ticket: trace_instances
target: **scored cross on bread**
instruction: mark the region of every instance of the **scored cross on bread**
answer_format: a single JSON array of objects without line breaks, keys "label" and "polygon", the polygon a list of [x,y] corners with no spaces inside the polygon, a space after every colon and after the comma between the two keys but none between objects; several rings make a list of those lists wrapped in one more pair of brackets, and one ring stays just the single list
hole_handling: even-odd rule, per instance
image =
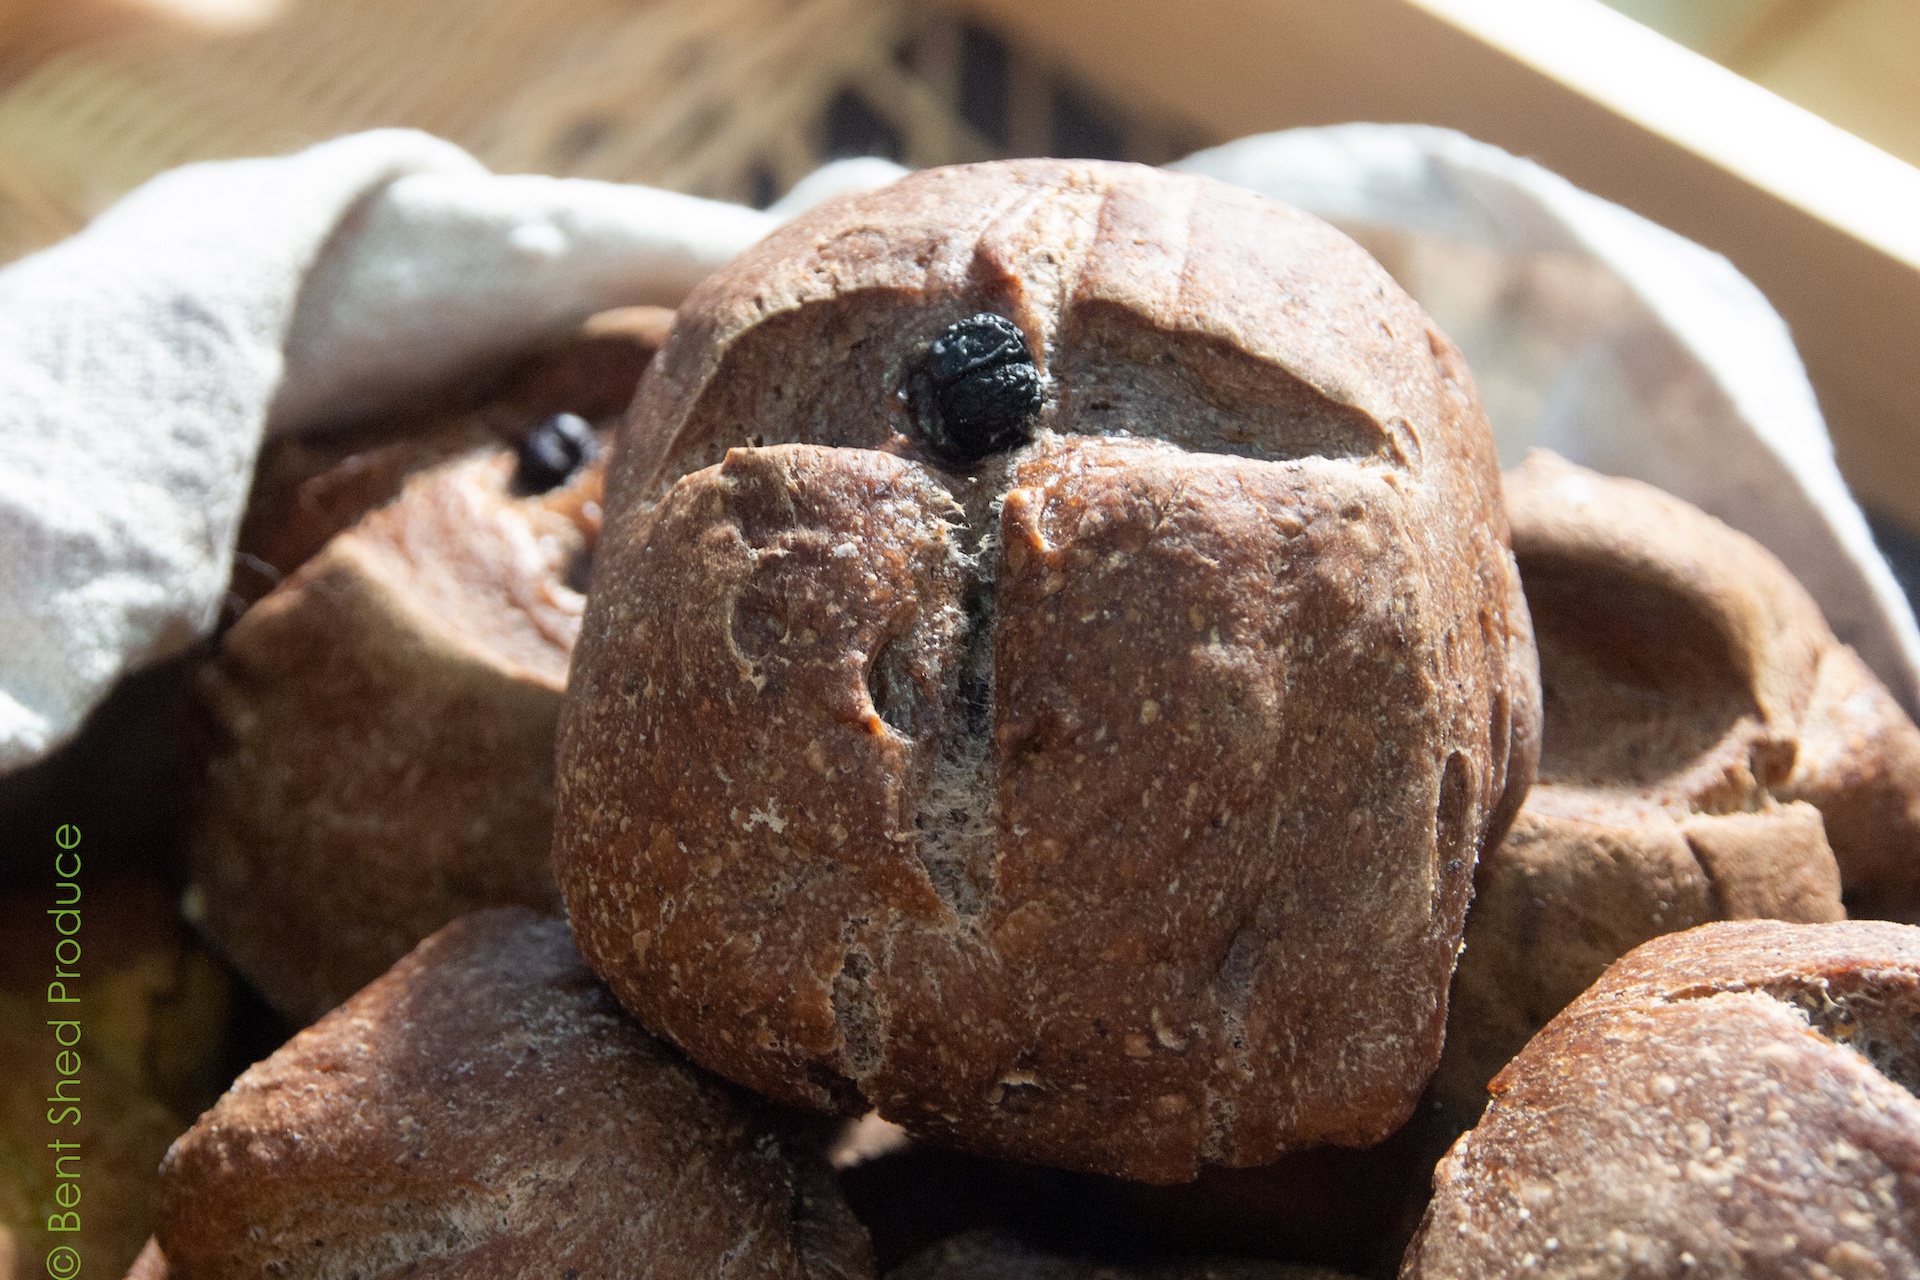
[{"label": "scored cross on bread", "polygon": [[1321,1142],[1375,1142],[1404,1120],[1434,1062],[1475,852],[1504,828],[1531,774],[1533,652],[1506,535],[1491,437],[1460,356],[1377,264],[1328,226],[1276,202],[1208,180],[1122,165],[1035,161],[928,171],[806,214],[709,279],[687,301],[621,435],[560,744],[555,866],[583,952],[641,1019],[706,1065],[785,1102],[851,1112],[872,1106],[914,1131],[985,1152],[1163,1182]]}]

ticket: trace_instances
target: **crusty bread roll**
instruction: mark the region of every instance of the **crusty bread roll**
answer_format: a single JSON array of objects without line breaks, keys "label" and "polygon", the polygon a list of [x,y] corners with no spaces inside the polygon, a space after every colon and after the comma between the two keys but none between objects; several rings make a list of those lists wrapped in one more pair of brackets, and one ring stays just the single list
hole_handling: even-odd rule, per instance
[{"label": "crusty bread roll", "polygon": [[631,1021],[580,960],[562,923],[512,909],[475,914],[444,928],[341,1007],[252,1069],[167,1152],[156,1236],[174,1275],[196,1280],[283,1275],[396,1276],[515,1280],[529,1274],[707,1279],[727,1275],[853,1280],[873,1274],[864,1233],[846,1208],[817,1149],[777,1134],[748,1098],[694,1068]]},{"label": "crusty bread roll", "polygon": [[1463,1126],[1484,1106],[1486,1084],[1552,1017],[1595,981],[1611,962],[1652,938],[1716,920],[1766,918],[1814,924],[1844,919],[1837,874],[1816,810],[1804,803],[1772,807],[1762,812],[1677,817],[1661,807],[1559,794],[1541,783],[1506,838],[1481,866],[1449,1009],[1448,1041],[1432,1088]]},{"label": "crusty bread roll", "polygon": [[440,925],[475,908],[516,903],[557,911],[550,869],[553,736],[599,515],[601,475],[590,430],[623,412],[673,317],[659,307],[629,307],[593,315],[562,343],[473,380],[488,389],[479,405],[434,415],[415,405],[398,418],[267,444],[240,535],[233,601],[265,600],[240,616],[200,684],[210,746],[188,840],[197,884],[187,900],[207,931],[283,1014],[304,1024],[358,989]]},{"label": "crusty bread roll", "polygon": [[473,909],[515,903],[557,912],[550,860],[554,728],[583,604],[581,565],[597,532],[600,473],[593,466],[546,493],[518,493],[514,453],[495,448],[416,474],[399,497],[336,538],[227,632],[199,687],[212,743],[189,845],[195,882],[189,898],[205,932],[279,1011],[303,1024],[374,978],[434,929]]},{"label": "crusty bread roll", "polygon": [[1401,1273],[1403,1279],[1532,1276],[1908,1276],[1920,1274],[1920,1106],[1911,1091],[1920,1081],[1920,929],[1880,922],[1797,925],[1758,921],[1712,924],[1647,943],[1613,966],[1596,986],[1566,1009],[1496,1078],[1488,1111],[1435,1171],[1435,1196]]},{"label": "crusty bread roll", "polygon": [[1601,477],[1542,452],[1507,477],[1508,512],[1532,610],[1555,634],[1541,636],[1542,668],[1559,672],[1549,706],[1541,779],[1562,786],[1621,790],[1696,813],[1748,812],[1768,801],[1807,801],[1821,810],[1851,914],[1920,913],[1920,733],[1851,650],[1838,642],[1801,584],[1761,545],[1678,499],[1635,481]]},{"label": "crusty bread roll", "polygon": [[1920,730],[1851,648],[1836,643],[1823,652],[1814,687],[1801,723],[1795,766],[1777,794],[1818,806],[1839,867],[1850,915],[1920,923]]},{"label": "crusty bread roll", "polygon": [[1005,1236],[982,1231],[963,1234],[937,1245],[889,1274],[889,1280],[1342,1280],[1341,1273],[1318,1267],[1266,1261],[1193,1258],[1145,1260],[1126,1265],[1050,1255]]},{"label": "crusty bread roll", "polygon": [[[1829,629],[1801,585],[1759,544],[1677,498],[1638,482],[1602,476],[1538,451],[1506,478],[1507,508],[1538,641],[1545,716],[1539,776],[1510,834],[1478,867],[1436,1090],[1470,1124],[1493,1074],[1614,960],[1648,939],[1718,919],[1772,918],[1812,924],[1843,919],[1842,878],[1864,898],[1898,884],[1879,846],[1920,854],[1920,832],[1880,804],[1881,752],[1875,742],[1850,741],[1834,725],[1865,701],[1887,744],[1911,742],[1920,761],[1920,735]],[[1806,800],[1847,816],[1844,835],[1830,851],[1824,814]],[[1856,682],[1845,691],[1830,687],[1836,672]]]},{"label": "crusty bread roll", "polygon": [[1375,1142],[1404,1120],[1434,1064],[1475,850],[1503,829],[1527,784],[1535,717],[1532,650],[1506,538],[1491,438],[1459,354],[1375,262],[1324,223],[1211,180],[1122,165],[1035,160],[928,171],[807,214],[710,278],[686,301],[625,426],[562,734],[556,868],[583,951],[629,1007],[705,1065],[785,1102],[852,1112],[872,1106],[914,1131],[977,1151],[1164,1182],[1314,1144]]}]

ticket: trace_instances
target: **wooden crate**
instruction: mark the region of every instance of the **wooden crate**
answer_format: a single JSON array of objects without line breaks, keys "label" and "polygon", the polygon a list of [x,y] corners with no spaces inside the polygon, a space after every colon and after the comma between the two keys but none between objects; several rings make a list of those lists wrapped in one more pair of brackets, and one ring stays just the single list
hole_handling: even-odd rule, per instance
[{"label": "wooden crate", "polygon": [[[40,31],[39,55],[0,90],[0,261],[67,235],[132,186],[167,167],[199,159],[282,152],[348,131],[384,125],[416,126],[460,143],[495,170],[634,181],[764,205],[834,153],[878,153],[918,166],[1067,149],[1159,163],[1213,139],[1202,133],[1126,110],[988,31],[939,8],[893,0],[549,0],[288,0],[278,11],[255,0],[259,21],[236,28],[154,20]],[[964,112],[962,106],[997,100],[998,112]]]},{"label": "wooden crate", "polygon": [[1914,165],[1920,159],[1920,13],[1913,0],[1627,0],[1608,0],[1609,4]]}]

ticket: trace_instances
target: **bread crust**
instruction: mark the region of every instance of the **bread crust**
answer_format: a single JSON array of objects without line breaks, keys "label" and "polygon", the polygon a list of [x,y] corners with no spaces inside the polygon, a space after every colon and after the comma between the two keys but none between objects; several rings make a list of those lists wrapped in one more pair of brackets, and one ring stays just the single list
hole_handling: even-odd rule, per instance
[{"label": "bread crust", "polygon": [[1543,1275],[1911,1275],[1920,1267],[1920,1106],[1913,1093],[1920,1019],[1920,930],[1879,921],[1800,925],[1757,921],[1717,923],[1650,941],[1614,965],[1594,988],[1562,1012],[1493,1082],[1494,1099],[1477,1128],[1462,1137],[1434,1174],[1435,1197],[1401,1272],[1402,1278]]},{"label": "bread crust", "polygon": [[1803,718],[1794,769],[1778,792],[1784,798],[1803,800],[1818,807],[1840,867],[1850,914],[1920,924],[1920,731],[1851,648],[1835,643],[1822,656],[1809,705]]},{"label": "bread crust", "polygon": [[513,455],[493,448],[415,475],[398,498],[338,536],[229,630],[198,688],[211,746],[189,844],[199,922],[212,940],[281,1012],[303,1025],[339,1003],[443,924],[474,909],[511,904],[558,910],[548,853],[552,827],[552,747],[569,658],[584,600],[568,579],[596,533],[600,475],[587,471],[558,491],[526,498],[512,492]]},{"label": "bread crust", "polygon": [[525,358],[503,376],[500,370],[474,370],[457,391],[444,387],[391,416],[298,435],[275,435],[263,443],[241,527],[229,602],[250,606],[368,513],[399,497],[408,478],[427,468],[491,447],[518,445],[546,419],[561,412],[577,415],[598,428],[610,427],[630,405],[641,376],[671,327],[673,312],[661,307],[633,306],[594,314],[558,345]]},{"label": "bread crust", "polygon": [[[798,220],[710,279],[686,302],[627,423],[609,478],[609,513],[561,732],[556,868],[583,951],[629,1007],[704,1064],[784,1102],[853,1112],[871,1105],[916,1132],[984,1152],[1162,1182],[1190,1179],[1203,1164],[1258,1164],[1296,1146],[1377,1141],[1404,1119],[1433,1064],[1475,849],[1509,817],[1530,771],[1533,658],[1501,513],[1490,437],[1459,356],[1376,264],[1324,223],[1223,184],[1126,165],[1022,162],[929,171]],[[969,468],[945,464],[917,445],[900,388],[935,334],[982,310],[1014,320],[1047,380],[1032,443]]]},{"label": "bread crust", "polygon": [[[1639,668],[1625,683],[1649,694],[1638,717],[1578,696],[1551,744],[1539,776],[1557,786],[1591,783],[1670,807],[1711,814],[1753,809],[1765,800],[1808,802],[1821,810],[1851,913],[1902,919],[1920,911],[1920,733],[1857,656],[1837,640],[1802,585],[1760,544],[1679,499],[1639,482],[1600,476],[1539,450],[1506,479],[1515,548],[1539,619],[1552,619],[1559,635],[1541,636],[1543,666],[1557,666],[1566,681],[1587,679],[1582,660],[1603,646],[1564,642],[1577,628],[1598,626],[1622,660]],[[1638,632],[1614,630],[1636,617]],[[1623,749],[1641,762],[1626,765]],[[1610,763],[1592,753],[1613,751]]]},{"label": "bread crust", "polygon": [[1757,543],[1677,498],[1638,482],[1605,477],[1538,450],[1506,480],[1507,505],[1538,640],[1547,711],[1539,777],[1510,835],[1479,867],[1436,1091],[1469,1124],[1494,1073],[1615,959],[1650,938],[1718,919],[1769,918],[1817,924],[1888,906],[1920,872],[1920,832],[1908,815],[1920,789],[1920,736],[1850,649],[1837,642],[1804,589]]},{"label": "bread crust", "polygon": [[864,1232],[847,1211],[817,1150],[780,1138],[750,1100],[694,1068],[631,1021],[580,960],[563,923],[516,908],[471,915],[437,932],[375,982],[243,1076],[166,1156],[156,1237],[173,1274],[198,1280],[264,1275],[508,1277],[537,1274],[791,1277],[795,1280],[859,1280],[872,1274]]}]

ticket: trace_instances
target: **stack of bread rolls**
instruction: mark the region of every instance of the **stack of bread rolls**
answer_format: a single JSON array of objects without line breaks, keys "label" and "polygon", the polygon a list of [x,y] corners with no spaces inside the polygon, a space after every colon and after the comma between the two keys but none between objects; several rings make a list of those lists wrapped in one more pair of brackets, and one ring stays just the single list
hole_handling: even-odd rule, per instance
[{"label": "stack of bread rolls", "polygon": [[[1920,940],[1905,925],[1832,922],[1920,911],[1920,734],[1766,551],[1671,497],[1538,456],[1503,483],[1470,375],[1455,348],[1381,268],[1338,232],[1279,203],[1203,178],[1098,162],[1021,161],[928,171],[813,210],[706,281],[677,313],[600,459],[591,426],[614,410],[560,413],[557,375],[347,468],[289,460],[257,492],[251,537],[283,581],[239,616],[201,683],[211,733],[189,898],[210,940],[304,1030],[244,1075],[169,1151],[147,1275],[1009,1277],[1306,1277],[1361,1270],[1404,1274],[1907,1274],[1920,1267]],[[1017,1240],[1008,1196],[1079,1209],[1094,1230]],[[1319,1234],[1299,1228],[1315,1178],[1366,1208]],[[921,1231],[917,1176],[971,1179]]]}]

